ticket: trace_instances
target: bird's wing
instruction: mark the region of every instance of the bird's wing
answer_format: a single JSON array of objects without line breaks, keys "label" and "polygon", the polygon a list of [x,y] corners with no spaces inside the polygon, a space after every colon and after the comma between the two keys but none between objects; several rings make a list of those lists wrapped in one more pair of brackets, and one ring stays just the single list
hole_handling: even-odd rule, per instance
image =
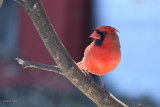
[{"label": "bird's wing", "polygon": [[82,61],[78,62],[77,65],[81,68],[83,68],[83,63],[82,65],[83,62],[83,60],[87,54],[91,46],[90,44],[85,50],[84,52],[84,56],[82,60]]},{"label": "bird's wing", "polygon": [[81,68],[83,68],[83,62],[85,58],[89,52],[89,51],[91,48],[93,44],[94,46],[93,42],[88,46],[87,47],[84,52],[84,56],[82,60],[83,61],[78,62],[77,65]]},{"label": "bird's wing", "polygon": [[94,45],[93,41],[89,46],[88,45],[84,52],[84,58],[88,53],[89,51],[92,46],[93,45]]}]

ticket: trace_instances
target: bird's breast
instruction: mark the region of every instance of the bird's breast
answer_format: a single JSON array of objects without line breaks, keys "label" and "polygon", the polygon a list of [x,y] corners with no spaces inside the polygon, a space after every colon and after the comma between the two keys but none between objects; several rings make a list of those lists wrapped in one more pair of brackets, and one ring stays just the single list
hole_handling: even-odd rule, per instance
[{"label": "bird's breast", "polygon": [[83,63],[84,69],[91,73],[98,75],[103,75],[110,72],[115,69],[118,65],[121,59],[121,54],[120,47],[102,47],[94,45],[93,45],[88,52],[83,60]]}]

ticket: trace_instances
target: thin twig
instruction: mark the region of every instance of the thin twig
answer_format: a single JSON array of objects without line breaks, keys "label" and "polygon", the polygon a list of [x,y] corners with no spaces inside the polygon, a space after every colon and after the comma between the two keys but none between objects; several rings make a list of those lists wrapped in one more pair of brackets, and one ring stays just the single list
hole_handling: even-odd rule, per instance
[{"label": "thin twig", "polygon": [[33,68],[37,68],[38,69],[50,71],[63,75],[60,70],[57,66],[48,65],[35,62],[27,61],[23,60],[19,58],[16,58],[17,62],[21,65],[22,65],[23,68],[30,68],[28,67]]}]

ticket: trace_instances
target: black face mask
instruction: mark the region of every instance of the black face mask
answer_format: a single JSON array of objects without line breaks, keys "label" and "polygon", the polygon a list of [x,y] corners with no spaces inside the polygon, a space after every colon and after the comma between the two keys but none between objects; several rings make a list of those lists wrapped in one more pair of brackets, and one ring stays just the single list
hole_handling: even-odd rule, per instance
[{"label": "black face mask", "polygon": [[100,32],[99,30],[95,30],[99,35],[100,33],[101,38],[99,39],[95,39],[95,45],[100,46],[102,46],[105,36],[107,36],[107,32]]}]

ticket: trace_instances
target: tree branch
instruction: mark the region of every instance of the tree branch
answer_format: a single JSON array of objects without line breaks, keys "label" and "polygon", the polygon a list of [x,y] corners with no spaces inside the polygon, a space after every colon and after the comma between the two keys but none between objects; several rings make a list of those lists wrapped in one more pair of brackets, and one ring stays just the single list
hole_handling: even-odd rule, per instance
[{"label": "tree branch", "polygon": [[48,65],[35,62],[27,61],[17,58],[16,57],[17,62],[21,65],[22,65],[23,68],[30,68],[28,67],[33,68],[35,68],[43,70],[51,71],[62,75],[62,74],[58,67],[56,66]]},{"label": "tree branch", "polygon": [[58,37],[53,27],[48,18],[40,0],[13,0],[23,6],[26,10],[26,11],[32,20],[44,44],[52,57],[55,61],[62,74],[69,80],[81,91],[96,104],[97,104],[98,107],[129,107],[117,99],[110,93],[109,97],[107,97],[104,93],[104,92],[103,88],[99,87],[94,81],[92,85],[91,82],[89,82],[87,77],[82,72],[73,60],[64,47]]},{"label": "tree branch", "polygon": [[3,4],[4,0],[0,0],[0,9]]}]

